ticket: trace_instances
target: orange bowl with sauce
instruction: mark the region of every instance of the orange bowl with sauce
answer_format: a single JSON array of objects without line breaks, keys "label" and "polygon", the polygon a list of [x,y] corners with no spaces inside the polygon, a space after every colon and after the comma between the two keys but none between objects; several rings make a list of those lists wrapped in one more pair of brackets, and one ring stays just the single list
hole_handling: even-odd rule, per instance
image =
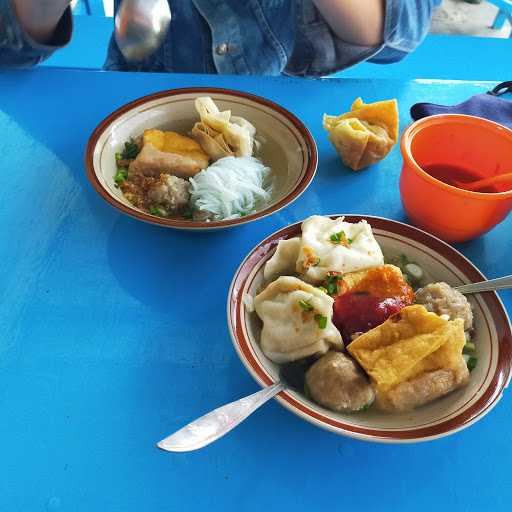
[{"label": "orange bowl with sauce", "polygon": [[401,139],[401,148],[403,164],[400,180],[400,189],[403,206],[408,216],[413,223],[447,241],[454,242],[466,241],[481,235],[506,218],[512,207],[512,184],[503,182],[481,192],[466,191],[449,183],[453,180],[470,181],[512,172],[512,130],[486,119],[458,114],[443,114],[423,118],[410,125],[404,132]]}]

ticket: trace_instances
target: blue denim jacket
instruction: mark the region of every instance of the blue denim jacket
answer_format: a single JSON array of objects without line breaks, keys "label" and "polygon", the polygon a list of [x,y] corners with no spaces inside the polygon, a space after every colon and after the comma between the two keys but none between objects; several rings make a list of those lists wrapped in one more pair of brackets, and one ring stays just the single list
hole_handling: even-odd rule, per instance
[{"label": "blue denim jacket", "polygon": [[[383,44],[374,48],[347,43],[335,36],[310,0],[186,0],[169,0],[173,16],[169,33],[163,45],[147,60],[137,65],[129,64],[123,58],[113,38],[110,43],[105,68],[113,70],[126,70],[239,74],[264,74],[277,75],[283,73],[301,76],[318,76],[331,74],[364,60],[383,63],[400,60],[420,43],[428,31],[433,8],[442,0],[386,0],[386,8]],[[6,67],[35,65],[69,40],[71,33],[71,17],[69,9],[61,20],[52,41],[45,45],[37,44],[20,28],[9,0],[0,0],[0,66]],[[121,0],[115,0],[116,9]]]}]

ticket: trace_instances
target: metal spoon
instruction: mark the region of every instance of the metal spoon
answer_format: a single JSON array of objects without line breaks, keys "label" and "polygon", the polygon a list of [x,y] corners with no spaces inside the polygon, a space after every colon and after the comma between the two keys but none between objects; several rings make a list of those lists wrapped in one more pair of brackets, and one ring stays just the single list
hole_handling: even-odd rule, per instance
[{"label": "metal spoon", "polygon": [[158,448],[172,452],[183,452],[197,450],[215,441],[233,429],[257,409],[287,387],[283,382],[278,382],[258,392],[225,405],[208,413],[187,425],[170,436],[157,443]]},{"label": "metal spoon", "polygon": [[492,291],[512,288],[512,275],[508,275],[510,276],[506,276],[477,283],[472,283],[455,287],[455,289],[461,293],[468,294],[488,291]]},{"label": "metal spoon", "polygon": [[[183,452],[197,450],[212,443],[233,429],[257,409],[276,395],[287,388],[287,385],[280,381],[253,394],[218,408],[190,423],[170,436],[157,443],[158,448],[172,452]],[[495,279],[454,287],[461,293],[466,294],[512,288],[512,275]],[[288,375],[281,375],[292,387],[296,387],[297,383]]]},{"label": "metal spoon", "polygon": [[127,61],[135,63],[140,62],[153,53],[161,46],[168,31],[171,19],[171,11],[167,0],[123,0],[115,18],[115,39],[120,50]]}]

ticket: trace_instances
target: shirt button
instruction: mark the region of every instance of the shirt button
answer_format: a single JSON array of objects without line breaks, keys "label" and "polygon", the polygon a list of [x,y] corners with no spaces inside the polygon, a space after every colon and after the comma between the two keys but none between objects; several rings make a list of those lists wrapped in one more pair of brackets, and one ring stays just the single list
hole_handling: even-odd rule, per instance
[{"label": "shirt button", "polygon": [[218,55],[224,55],[228,53],[229,49],[228,45],[226,43],[222,43],[217,46],[215,50]]}]

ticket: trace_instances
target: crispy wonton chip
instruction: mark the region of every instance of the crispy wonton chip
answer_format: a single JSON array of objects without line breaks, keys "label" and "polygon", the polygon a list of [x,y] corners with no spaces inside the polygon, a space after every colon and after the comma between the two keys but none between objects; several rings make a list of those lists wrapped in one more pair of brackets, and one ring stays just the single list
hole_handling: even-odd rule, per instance
[{"label": "crispy wonton chip", "polygon": [[361,98],[357,98],[353,103],[350,112],[337,116],[323,115],[323,126],[329,133],[329,138],[334,145],[344,164],[355,170],[359,170],[379,161],[385,157],[398,139],[398,107],[395,99],[377,102],[365,105]]},{"label": "crispy wonton chip", "polygon": [[443,369],[458,369],[465,340],[463,325],[463,321],[459,319],[448,321],[433,313],[428,312],[422,305],[413,305],[404,308],[400,313],[389,318],[386,322],[362,335],[348,346],[348,350],[370,376],[377,387],[378,392],[385,393],[400,384],[428,372]]}]

